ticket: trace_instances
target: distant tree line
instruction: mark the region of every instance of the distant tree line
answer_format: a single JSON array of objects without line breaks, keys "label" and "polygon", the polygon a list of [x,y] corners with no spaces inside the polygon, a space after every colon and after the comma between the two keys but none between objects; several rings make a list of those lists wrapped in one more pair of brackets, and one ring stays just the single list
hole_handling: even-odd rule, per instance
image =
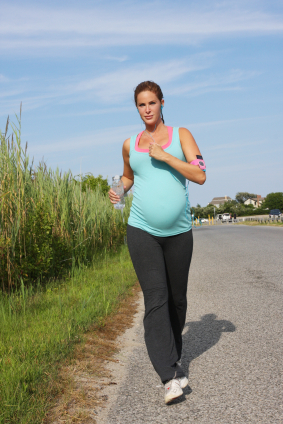
[{"label": "distant tree line", "polygon": [[214,207],[215,209],[215,214],[227,213],[236,214],[238,216],[261,215],[268,214],[271,209],[278,209],[283,213],[283,192],[270,193],[266,197],[260,208],[256,208],[252,205],[245,205],[244,202],[249,198],[256,198],[256,195],[252,193],[242,192],[238,192],[235,197],[235,200],[230,201],[225,203],[217,208],[212,205],[208,205],[205,207],[201,207],[201,205],[197,204],[196,207],[192,207],[191,210],[195,217],[206,218],[210,215],[210,217],[214,216]]}]

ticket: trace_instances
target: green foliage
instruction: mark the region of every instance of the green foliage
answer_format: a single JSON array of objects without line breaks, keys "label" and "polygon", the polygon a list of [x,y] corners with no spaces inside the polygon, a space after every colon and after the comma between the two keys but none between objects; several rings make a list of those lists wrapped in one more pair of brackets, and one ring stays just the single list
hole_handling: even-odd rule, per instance
[{"label": "green foliage", "polygon": [[[215,208],[215,215],[225,213],[230,213],[234,216],[235,212],[237,216],[261,215],[268,214],[268,210],[265,210],[264,207],[259,208],[255,208],[251,205],[245,205],[238,202],[234,200],[226,202],[218,208]],[[210,215],[210,217],[214,217],[214,205],[209,205],[205,207],[192,207],[191,210],[195,217],[206,218]]]},{"label": "green foliage", "polygon": [[65,261],[72,256],[72,250],[70,245],[67,240],[56,233],[56,222],[55,215],[53,214],[49,204],[43,201],[39,201],[34,208],[33,214],[29,214],[26,221],[25,234],[25,254],[20,259],[20,247],[15,250],[14,263],[20,265],[20,273],[18,277],[23,279],[23,281],[35,281],[40,276],[41,281],[47,278],[61,276],[66,266]]},{"label": "green foliage", "polygon": [[49,403],[56,397],[56,384],[53,383],[62,359],[71,353],[74,346],[80,340],[81,334],[91,326],[103,324],[103,318],[113,310],[121,298],[125,296],[130,288],[136,281],[136,276],[126,247],[124,245],[115,255],[101,254],[96,258],[96,262],[90,267],[82,266],[73,268],[71,277],[62,282],[56,281],[45,286],[27,287],[22,283],[19,290],[10,295],[0,293],[0,423],[15,424],[42,423]]},{"label": "green foliage", "polygon": [[274,193],[269,193],[266,197],[263,205],[261,206],[264,208],[268,208],[269,210],[274,209],[279,209],[282,213],[283,211],[283,192],[276,192]]},{"label": "green foliage", "polygon": [[18,118],[18,127],[12,124],[12,137],[7,136],[9,125],[8,121],[5,134],[0,133],[1,144],[0,149],[0,282],[2,289],[10,291],[19,286],[21,279],[27,284],[36,284],[38,280],[43,281],[61,276],[74,264],[90,263],[98,252],[106,250],[117,250],[118,246],[124,243],[127,221],[129,214],[131,198],[126,198],[126,206],[124,212],[124,221],[120,211],[116,210],[105,195],[108,190],[107,180],[103,180],[101,176],[95,178],[89,174],[83,180],[83,191],[81,186],[72,176],[70,172],[61,174],[58,169],[54,171],[50,169],[42,162],[36,168],[30,163],[26,151],[21,148],[21,122]]},{"label": "green foliage", "polygon": [[247,199],[252,198],[256,198],[257,196],[256,194],[245,192],[238,192],[235,197],[236,201],[243,204]]},{"label": "green foliage", "polygon": [[86,192],[87,188],[91,189],[92,191],[96,190],[100,190],[105,196],[107,194],[110,188],[107,179],[103,179],[102,175],[97,176],[99,177],[94,177],[92,173],[88,173],[84,176],[77,176],[80,178],[75,180],[77,184],[81,184],[82,192]]}]

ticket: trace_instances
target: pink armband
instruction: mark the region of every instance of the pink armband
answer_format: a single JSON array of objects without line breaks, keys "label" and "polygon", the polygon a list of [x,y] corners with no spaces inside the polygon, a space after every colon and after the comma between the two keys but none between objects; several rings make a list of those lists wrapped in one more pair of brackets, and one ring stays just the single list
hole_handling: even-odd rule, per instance
[{"label": "pink armband", "polygon": [[203,159],[196,159],[191,162],[190,163],[190,164],[199,166],[199,168],[205,172],[206,171],[206,167],[205,163]]}]

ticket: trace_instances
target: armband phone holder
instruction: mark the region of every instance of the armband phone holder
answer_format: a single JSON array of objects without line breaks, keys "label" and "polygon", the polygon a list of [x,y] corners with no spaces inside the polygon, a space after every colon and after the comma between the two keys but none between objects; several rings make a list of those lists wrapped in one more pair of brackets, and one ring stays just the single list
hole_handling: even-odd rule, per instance
[{"label": "armband phone holder", "polygon": [[206,167],[205,162],[202,157],[201,155],[197,155],[197,159],[193,160],[190,164],[199,166],[199,168],[205,172],[206,171]]}]

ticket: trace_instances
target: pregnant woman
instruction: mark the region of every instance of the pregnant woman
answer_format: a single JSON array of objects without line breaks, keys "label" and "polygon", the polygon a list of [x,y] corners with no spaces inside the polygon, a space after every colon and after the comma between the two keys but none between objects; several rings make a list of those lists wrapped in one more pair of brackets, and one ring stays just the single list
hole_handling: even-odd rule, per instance
[{"label": "pregnant woman", "polygon": [[[170,127],[165,125],[162,112],[164,101],[161,89],[155,82],[147,81],[141,83],[136,87],[134,95],[136,107],[145,125],[145,131],[126,140],[123,145],[124,170],[122,179],[126,193],[134,185],[134,193],[127,230],[128,247],[135,270],[144,295],[145,311],[144,319],[145,341],[150,360],[165,387],[165,400],[167,404],[184,393],[182,389],[187,386],[188,381],[179,363],[182,352],[182,333],[185,323],[187,304],[187,282],[193,247],[192,227],[189,202],[186,187],[186,179],[202,185],[206,180],[205,165],[198,147],[191,133],[185,128]],[[111,189],[108,194],[113,205],[119,201],[119,196]]]}]

